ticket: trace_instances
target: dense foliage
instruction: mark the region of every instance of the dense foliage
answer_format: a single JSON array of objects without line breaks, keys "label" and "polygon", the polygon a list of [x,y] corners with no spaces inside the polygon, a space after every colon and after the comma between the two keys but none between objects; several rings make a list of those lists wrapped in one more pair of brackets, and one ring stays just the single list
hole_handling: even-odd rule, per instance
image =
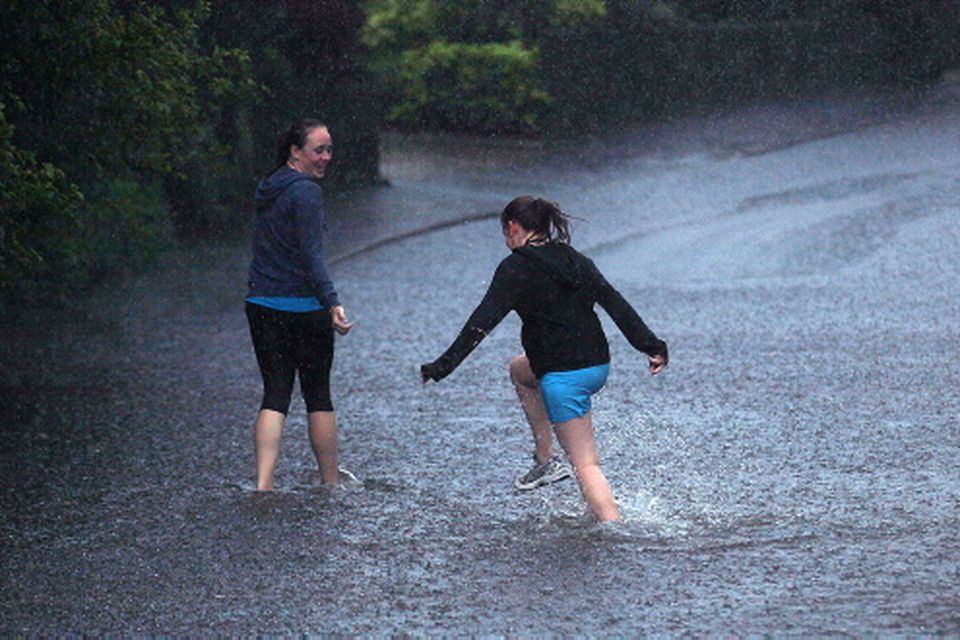
[{"label": "dense foliage", "polygon": [[545,89],[540,67],[537,37],[547,27],[605,13],[603,0],[465,0],[457,2],[441,0],[369,0],[363,38],[371,53],[370,69],[379,82],[383,102],[389,106],[386,121],[406,129],[437,129],[477,132],[532,132],[541,129],[551,101]]},{"label": "dense foliage", "polygon": [[[954,0],[690,0],[522,0],[515,2],[488,0],[369,0],[364,39],[372,53],[371,69],[379,81],[389,121],[405,128],[449,129],[472,131],[531,131],[574,122],[582,126],[600,126],[618,119],[643,119],[766,97],[884,82],[923,83],[938,79],[946,68],[960,63],[960,9]],[[474,68],[485,66],[490,72],[481,79]],[[509,56],[511,73],[500,72]],[[508,53],[495,45],[511,46]]]},{"label": "dense foliage", "polygon": [[960,3],[952,0],[383,0],[8,0],[0,5],[0,308],[0,315],[23,302],[43,303],[77,291],[101,274],[142,267],[175,239],[219,236],[247,229],[250,194],[258,177],[271,168],[275,135],[296,117],[315,114],[329,123],[338,150],[327,181],[329,188],[377,181],[378,133],[384,122],[400,128],[502,133],[564,131],[563,125],[600,128],[622,119],[647,119],[761,98],[875,83],[926,84],[960,62]]},{"label": "dense foliage", "polygon": [[478,132],[515,131],[534,131],[549,102],[546,92],[541,88],[537,75],[537,61],[535,52],[524,48],[518,40],[503,44],[495,43],[480,44],[435,42],[425,47],[404,51],[395,75],[401,98],[388,115],[390,120],[408,128],[418,128],[421,123],[444,129],[467,129]]},{"label": "dense foliage", "polygon": [[[6,120],[4,110],[0,107],[0,217],[0,293],[5,304],[13,304],[16,299],[29,300],[43,292],[45,283],[52,277],[70,277],[75,274],[74,263],[78,253],[76,235],[82,228],[78,213],[83,203],[83,196],[75,185],[66,180],[62,170],[48,163],[40,163],[32,153],[17,148],[12,142],[13,129]],[[58,294],[66,291],[73,282],[68,281],[58,288]]]},{"label": "dense foliage", "polygon": [[8,1],[0,5],[0,26],[4,34],[0,60],[0,313],[5,315],[21,304],[47,302],[72,294],[103,273],[142,268],[175,239],[233,234],[248,227],[249,201],[257,176],[271,168],[275,135],[297,116],[318,115],[330,123],[339,147],[330,182],[334,187],[376,179],[378,111],[370,101],[358,36],[364,17],[359,1],[123,0]]}]

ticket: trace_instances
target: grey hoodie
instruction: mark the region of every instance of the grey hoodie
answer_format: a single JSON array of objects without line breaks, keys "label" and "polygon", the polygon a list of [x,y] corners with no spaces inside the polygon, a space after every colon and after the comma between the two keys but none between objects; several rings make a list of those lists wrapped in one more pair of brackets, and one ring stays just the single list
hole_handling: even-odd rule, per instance
[{"label": "grey hoodie", "polygon": [[307,176],[286,166],[282,166],[259,183],[255,195],[257,208],[253,225],[252,258],[249,271],[248,297],[316,297],[323,306],[330,308],[339,304],[338,297],[324,262],[323,240],[326,228],[322,191],[318,183]]}]

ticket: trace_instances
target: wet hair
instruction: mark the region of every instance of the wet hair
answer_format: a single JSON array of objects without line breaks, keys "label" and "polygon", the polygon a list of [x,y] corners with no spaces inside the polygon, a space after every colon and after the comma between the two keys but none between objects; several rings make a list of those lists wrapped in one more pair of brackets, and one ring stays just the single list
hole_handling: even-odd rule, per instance
[{"label": "wet hair", "polygon": [[525,195],[515,198],[505,207],[500,216],[501,225],[505,226],[511,222],[516,222],[525,229],[532,232],[550,242],[570,243],[569,223],[569,217],[563,213],[557,203],[543,199]]},{"label": "wet hair", "polygon": [[274,171],[287,163],[290,157],[290,146],[294,145],[301,148],[306,142],[307,137],[312,130],[320,127],[327,128],[327,125],[321,121],[313,118],[302,118],[292,123],[286,131],[279,135],[277,140],[276,155]]}]

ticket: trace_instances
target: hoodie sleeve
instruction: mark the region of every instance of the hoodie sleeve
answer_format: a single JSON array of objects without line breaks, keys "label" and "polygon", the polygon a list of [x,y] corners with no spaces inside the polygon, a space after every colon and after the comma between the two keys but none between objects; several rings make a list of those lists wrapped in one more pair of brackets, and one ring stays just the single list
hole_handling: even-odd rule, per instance
[{"label": "hoodie sleeve", "polygon": [[451,373],[503,319],[514,307],[517,291],[516,272],[510,263],[512,256],[508,256],[499,265],[485,295],[468,319],[457,337],[447,350],[436,360],[421,367],[422,375],[435,381],[439,381]]},{"label": "hoodie sleeve", "polygon": [[649,355],[661,355],[667,359],[667,345],[650,330],[638,314],[619,292],[610,284],[591,260],[587,259],[585,271],[590,279],[596,292],[597,302],[610,316],[631,345],[636,349]]},{"label": "hoodie sleeve", "polygon": [[319,185],[305,180],[293,186],[297,191],[293,194],[292,204],[297,240],[307,275],[319,301],[328,309],[340,304],[332,281],[325,264],[324,253],[325,213],[322,192]]}]

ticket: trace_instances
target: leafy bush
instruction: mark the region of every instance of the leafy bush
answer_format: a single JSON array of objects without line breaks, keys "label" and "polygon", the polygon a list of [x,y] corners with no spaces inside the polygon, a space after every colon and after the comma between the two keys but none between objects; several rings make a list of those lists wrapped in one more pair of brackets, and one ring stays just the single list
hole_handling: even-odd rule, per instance
[{"label": "leafy bush", "polygon": [[370,51],[370,70],[379,83],[380,100],[388,106],[387,120],[402,127],[421,129],[449,129],[461,131],[533,131],[541,126],[550,100],[544,91],[538,69],[538,41],[540,33],[551,25],[570,25],[607,13],[604,0],[522,0],[494,2],[487,0],[371,0],[367,5],[367,18],[361,38]]},{"label": "leafy bush", "polygon": [[92,280],[109,273],[138,271],[152,264],[162,251],[171,245],[173,237],[171,222],[159,183],[143,183],[129,179],[114,178],[105,182],[86,197],[87,205],[80,214],[83,225],[82,240],[82,265]]},{"label": "leafy bush", "polygon": [[328,121],[337,138],[338,152],[328,184],[370,183],[377,178],[379,110],[372,104],[358,34],[364,20],[360,0],[320,2],[306,0],[77,0],[0,2],[0,30],[5,35],[0,62],[0,304],[15,299],[50,301],[112,270],[143,267],[176,236],[180,238],[233,235],[246,228],[250,199],[258,177],[272,161],[274,134],[300,116],[319,115]]},{"label": "leafy bush", "polygon": [[83,194],[61,169],[49,163],[38,162],[34,156],[12,144],[13,128],[6,121],[0,104],[0,301],[1,315],[11,315],[19,307],[31,307],[68,299],[92,280],[105,273],[140,269],[150,264],[172,239],[168,211],[158,184],[147,185],[128,179],[112,178]]},{"label": "leafy bush", "polygon": [[[488,101],[491,114],[483,118],[484,101],[477,96],[473,73],[462,73],[480,54],[468,45],[521,42],[524,50],[539,53],[539,62],[522,83],[537,90],[536,126],[545,126],[543,104],[550,102],[550,125],[580,124],[599,128],[619,119],[643,120],[767,97],[886,82],[928,82],[937,80],[949,66],[960,64],[960,5],[954,0],[816,0],[810,3],[791,0],[519,0],[515,2],[481,0],[370,0],[364,38],[372,52],[371,69],[378,79],[392,121],[402,127],[467,129],[477,122],[484,131],[507,116],[512,86],[498,87],[497,82],[515,82],[507,73],[487,78],[489,92],[502,98]],[[529,130],[529,123],[516,122],[516,129]],[[455,100],[470,102],[457,111]]]},{"label": "leafy bush", "polygon": [[516,132],[537,130],[549,103],[549,97],[542,88],[538,79],[536,50],[525,49],[519,41],[504,44],[468,44],[436,42],[424,47],[403,52],[396,78],[400,88],[401,100],[388,114],[388,120],[408,128],[485,132]]},{"label": "leafy bush", "polygon": [[159,185],[186,175],[185,162],[198,156],[211,161],[220,147],[199,142],[210,138],[200,95],[204,90],[215,97],[226,94],[224,84],[236,76],[216,72],[234,66],[235,58],[201,55],[196,44],[198,21],[203,19],[208,6],[202,2],[173,13],[147,3],[122,3],[105,0],[64,0],[55,4],[11,0],[0,9],[6,45],[0,53],[0,98],[6,106],[3,123],[3,241],[0,279],[4,301],[11,296],[41,303],[62,298],[99,275],[116,268],[145,266],[170,239],[168,200]]},{"label": "leafy bush", "polygon": [[108,0],[64,0],[54,3],[11,0],[0,13],[7,41],[0,67],[5,81],[4,89],[19,99],[24,107],[7,115],[17,126],[16,143],[43,158],[53,159],[82,186],[120,168],[162,175],[175,171],[176,161],[195,142],[202,126],[194,77],[200,61],[193,42],[205,5],[170,16],[161,8],[139,2],[124,11]]},{"label": "leafy bush", "polygon": [[761,98],[896,81],[925,82],[938,79],[947,66],[959,62],[956,44],[960,30],[960,7],[945,0],[922,0],[913,4],[884,0],[872,4],[855,0],[824,0],[812,4],[770,0],[637,3],[626,0],[607,0],[608,12],[574,22],[550,24],[538,37],[543,84],[554,99],[553,115],[559,122],[601,127],[617,119],[643,120],[725,105],[740,104]]},{"label": "leafy bush", "polygon": [[[38,162],[33,154],[19,149],[12,143],[13,127],[6,121],[4,105],[0,102],[0,315],[10,315],[14,306],[45,298],[62,296],[69,288],[83,279],[81,271],[74,269],[79,252],[81,224],[78,212],[84,198],[78,188],[67,180],[63,171],[51,164]],[[56,291],[50,291],[50,283],[56,280]]]},{"label": "leafy bush", "polygon": [[368,3],[367,14],[361,38],[364,45],[376,52],[398,54],[406,49],[417,48],[426,45],[439,35],[437,27],[437,4],[432,0],[378,0]]}]

